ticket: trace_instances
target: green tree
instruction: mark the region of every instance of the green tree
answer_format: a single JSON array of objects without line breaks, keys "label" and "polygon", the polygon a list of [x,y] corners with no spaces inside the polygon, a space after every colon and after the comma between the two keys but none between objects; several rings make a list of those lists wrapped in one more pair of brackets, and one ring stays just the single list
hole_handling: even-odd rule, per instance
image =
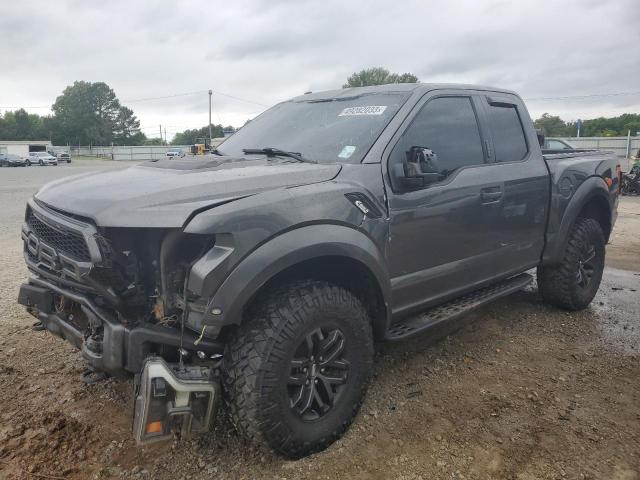
[{"label": "green tree", "polygon": [[630,130],[632,136],[636,135],[640,135],[640,120],[636,121],[630,121],[624,124],[623,128],[624,132],[628,132]]},{"label": "green tree", "polygon": [[140,144],[145,140],[145,136],[140,132],[140,122],[135,116],[133,111],[127,107],[121,106],[119,109],[113,125],[113,134],[114,142],[123,145],[133,145]]},{"label": "green tree", "polygon": [[364,69],[359,72],[355,72],[347,78],[347,83],[343,84],[343,88],[357,87],[398,83],[416,83],[419,81],[417,77],[410,73],[396,74],[398,73],[390,73],[387,69],[380,67],[373,67],[375,68]]},{"label": "green tree", "polygon": [[[180,132],[176,134],[171,142],[172,145],[192,145],[196,143],[202,143],[204,139],[209,139],[209,129],[207,125],[199,129],[185,130],[184,132]],[[224,136],[224,130],[222,125],[212,125],[212,138],[219,138]]]},{"label": "green tree", "polygon": [[52,108],[55,116],[55,137],[56,143],[73,143],[107,145],[113,142],[127,144],[138,143],[146,138],[139,132],[139,122],[131,109],[122,106],[116,96],[115,92],[105,82],[94,82],[77,81],[72,85],[67,87],[57,99]]},{"label": "green tree", "polygon": [[49,139],[51,134],[50,125],[51,127],[51,117],[45,117],[35,114],[31,114],[22,109],[14,111],[7,111],[0,118],[0,140],[6,140]]},{"label": "green tree", "polygon": [[164,140],[159,137],[156,137],[152,138],[146,138],[140,143],[143,145],[148,146],[165,145]]},{"label": "green tree", "polygon": [[626,136],[628,131],[631,130],[632,134],[635,134],[640,124],[640,114],[623,114],[617,117],[613,117],[609,118],[601,117],[594,119],[584,121],[583,131],[585,136]]},{"label": "green tree", "polygon": [[534,126],[542,131],[545,136],[572,136],[576,134],[575,124],[567,123],[558,116],[553,116],[548,113],[544,113],[542,116],[534,121]]}]

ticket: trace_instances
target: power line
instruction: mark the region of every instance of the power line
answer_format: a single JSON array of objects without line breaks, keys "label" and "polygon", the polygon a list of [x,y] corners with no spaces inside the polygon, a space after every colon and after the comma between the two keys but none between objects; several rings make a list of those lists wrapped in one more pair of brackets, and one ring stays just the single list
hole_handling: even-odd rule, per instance
[{"label": "power line", "polygon": [[245,99],[231,95],[214,90],[213,91],[214,94],[220,95],[237,100],[244,102],[253,104],[265,107],[269,107],[271,105],[268,105],[258,102],[251,100]]},{"label": "power line", "polygon": [[[187,92],[161,96],[126,99],[121,100],[122,103],[136,103],[159,100],[196,95],[206,93],[208,93],[208,90],[200,90],[202,91]],[[271,106],[262,103],[228,94],[223,92],[215,91],[214,89],[213,93],[219,95],[240,101],[265,107]],[[39,106],[0,106],[3,109],[17,109],[24,108],[35,109],[46,108],[50,109],[52,105],[41,105]]]},{"label": "power line", "polygon": [[[150,101],[157,100],[180,97],[185,96],[190,96],[199,94],[208,93],[208,90],[203,90],[199,91],[180,93],[169,95],[154,97],[149,97],[134,99],[125,99],[121,102],[132,103]],[[247,99],[239,97],[219,91],[213,90],[212,92],[215,94],[234,99],[243,102],[258,105],[265,107],[269,107],[270,106],[262,103]]]},{"label": "power line", "polygon": [[602,98],[606,97],[629,96],[640,95],[640,91],[636,91],[634,92],[628,92],[606,93],[595,94],[575,95],[567,96],[549,97],[527,98],[523,100],[530,101],[541,101],[562,100],[579,99]]},{"label": "power line", "polygon": [[6,109],[4,110],[11,109],[17,109],[15,110],[22,109],[30,109],[51,108],[51,105],[45,105],[41,106],[0,106],[0,109]]},{"label": "power line", "polygon": [[121,102],[132,103],[150,101],[178,97],[195,95],[208,92],[204,90],[202,91],[188,92],[184,93],[180,93],[169,95],[154,97],[149,97],[134,99],[125,99]]}]

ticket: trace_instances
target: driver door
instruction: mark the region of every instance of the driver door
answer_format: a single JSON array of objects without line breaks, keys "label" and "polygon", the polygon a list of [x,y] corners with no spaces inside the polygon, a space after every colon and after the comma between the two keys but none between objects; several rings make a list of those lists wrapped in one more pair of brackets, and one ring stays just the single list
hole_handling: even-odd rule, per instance
[{"label": "driver door", "polygon": [[[405,122],[404,131],[397,140],[388,159],[388,168],[392,189],[389,193],[390,225],[389,251],[394,314],[406,313],[452,297],[489,279],[497,269],[491,254],[496,248],[489,233],[499,212],[503,186],[494,180],[487,156],[485,140],[479,119],[478,99],[473,95],[446,95],[438,94],[423,101],[416,114]],[[438,170],[439,175],[430,175],[426,185],[418,187],[402,180],[412,149],[430,154],[428,171]]]}]

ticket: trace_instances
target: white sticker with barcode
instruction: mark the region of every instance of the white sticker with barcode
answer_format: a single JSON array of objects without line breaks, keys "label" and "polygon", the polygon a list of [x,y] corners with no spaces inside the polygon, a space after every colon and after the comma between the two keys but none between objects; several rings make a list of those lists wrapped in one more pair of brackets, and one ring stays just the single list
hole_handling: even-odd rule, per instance
[{"label": "white sticker with barcode", "polygon": [[350,107],[343,109],[341,113],[337,116],[350,116],[373,115],[381,115],[386,110],[387,106],[359,106],[357,107]]}]

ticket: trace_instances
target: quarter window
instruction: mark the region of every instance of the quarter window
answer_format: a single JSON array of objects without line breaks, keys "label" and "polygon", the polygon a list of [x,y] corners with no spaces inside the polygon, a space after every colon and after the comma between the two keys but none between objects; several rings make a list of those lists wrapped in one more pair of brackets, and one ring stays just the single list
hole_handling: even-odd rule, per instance
[{"label": "quarter window", "polygon": [[515,105],[489,105],[488,110],[488,121],[492,134],[496,162],[505,162],[518,161],[523,159],[528,151],[525,135],[519,115]]}]

